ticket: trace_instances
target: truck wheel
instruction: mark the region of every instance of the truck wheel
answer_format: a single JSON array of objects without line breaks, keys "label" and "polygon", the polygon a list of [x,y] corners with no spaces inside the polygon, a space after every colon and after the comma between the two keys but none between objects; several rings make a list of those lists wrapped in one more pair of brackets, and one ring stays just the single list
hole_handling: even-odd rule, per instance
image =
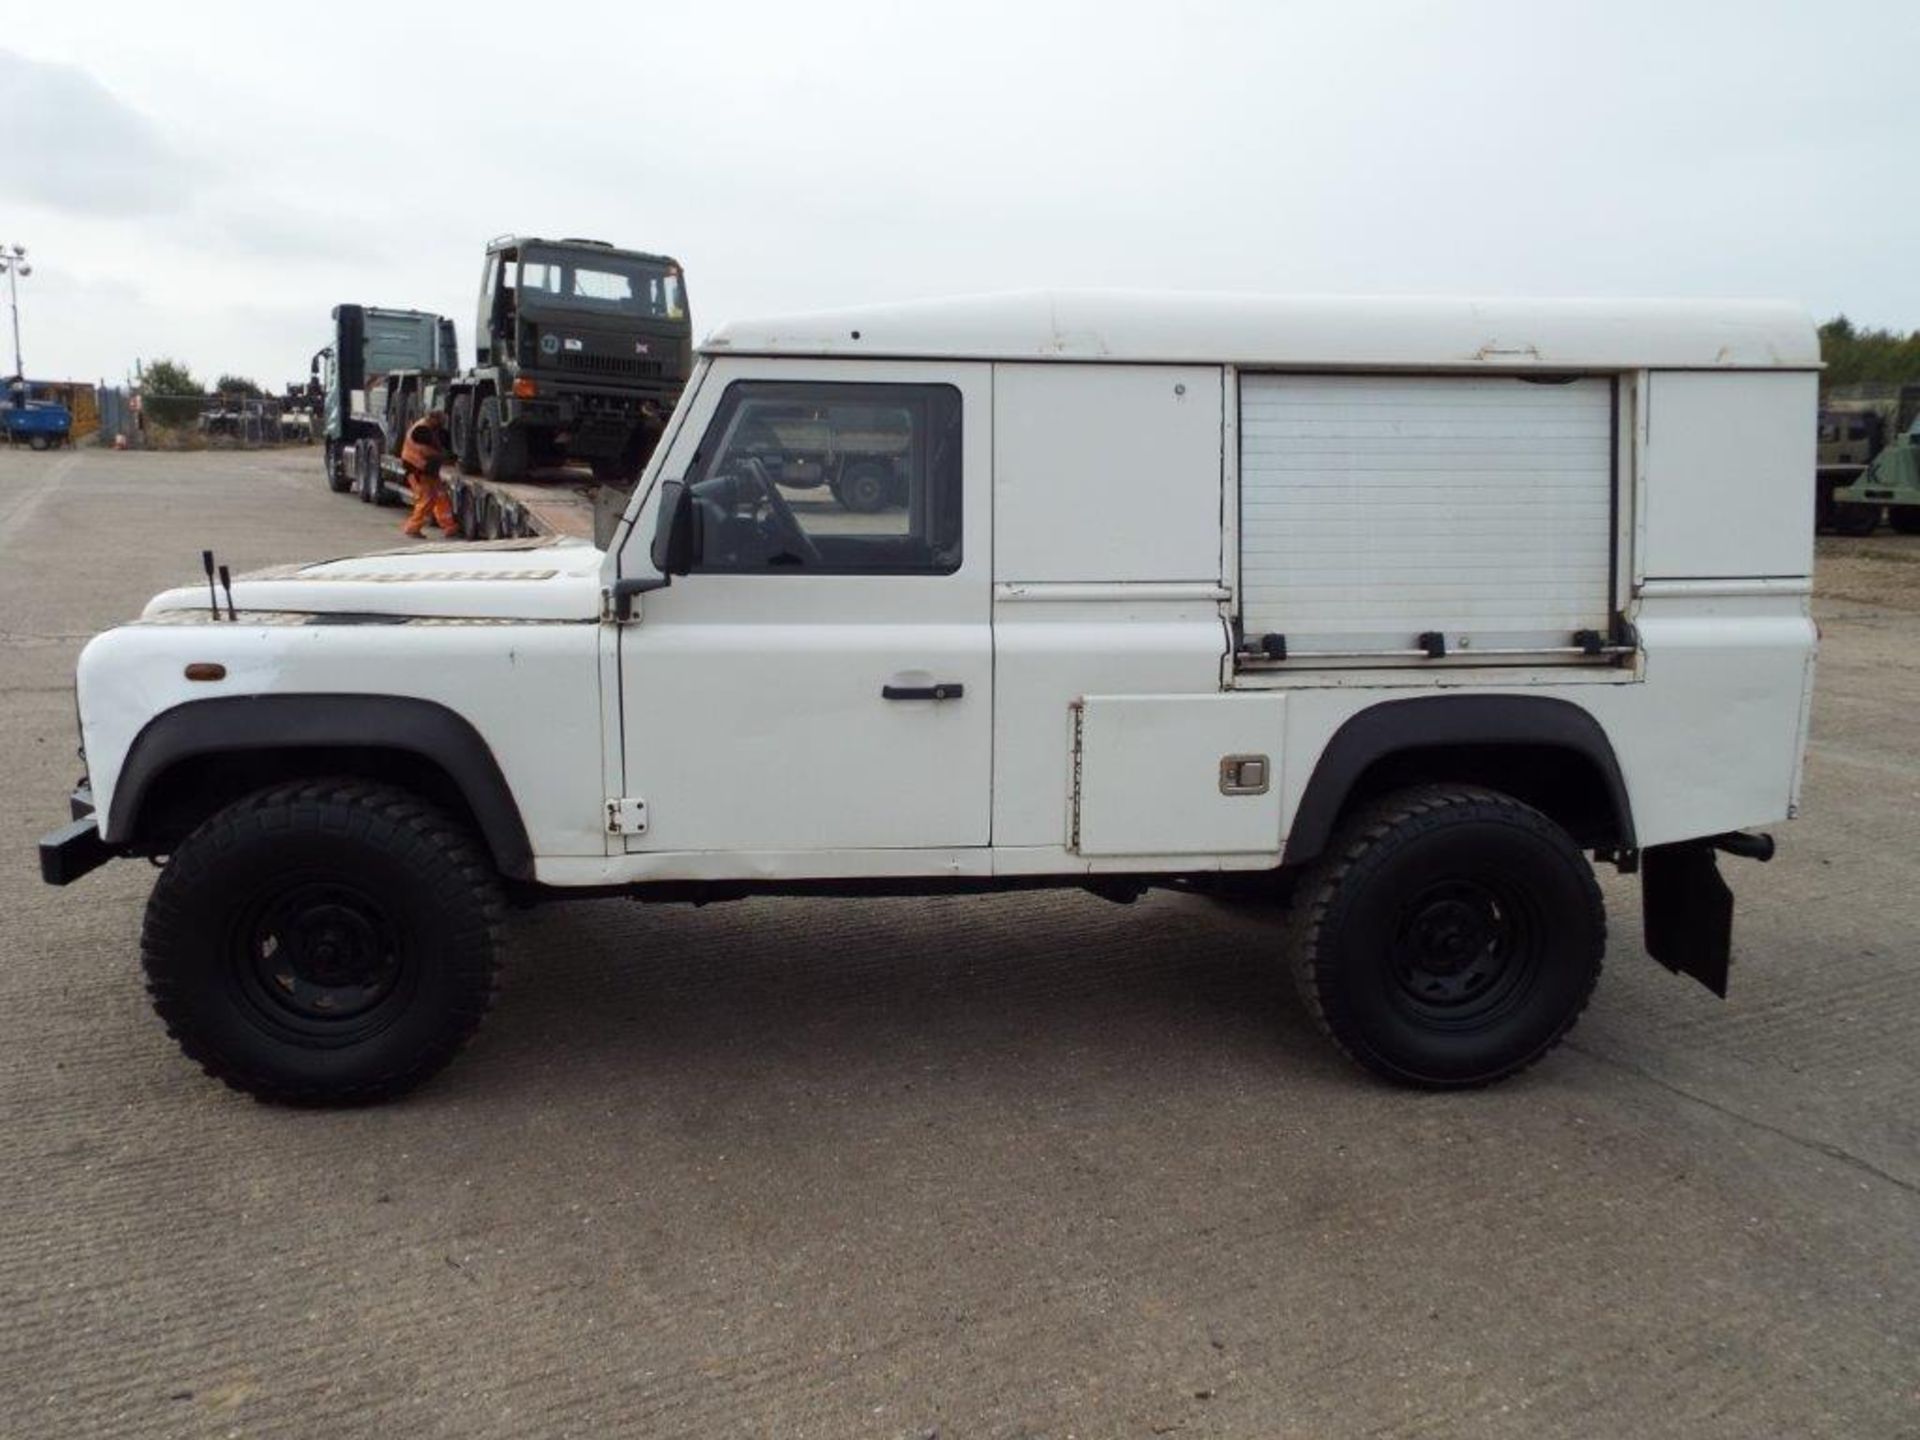
[{"label": "truck wheel", "polygon": [[1879,525],[1881,506],[1853,502],[1836,502],[1833,513],[1833,527],[1840,534],[1857,537],[1871,535]]},{"label": "truck wheel", "polygon": [[1911,535],[1920,533],[1920,505],[1888,505],[1886,512],[1888,523],[1898,533]]},{"label": "truck wheel", "polygon": [[259,792],[223,809],[182,843],[162,872],[146,909],[141,951],[152,1003],[181,1049],[213,1076],[262,1100],[296,1104],[351,1104],[383,1099],[411,1089],[441,1069],[475,1030],[494,999],[501,893],[485,857],[470,835],[437,809],[398,789],[347,779],[288,784]]},{"label": "truck wheel", "polygon": [[525,472],[527,450],[525,433],[503,423],[499,398],[490,394],[480,401],[476,426],[477,450],[482,472],[488,479],[496,481],[513,481]]},{"label": "truck wheel", "polygon": [[42,434],[34,434],[29,437],[28,445],[32,451],[46,451],[49,447],[48,437]]},{"label": "truck wheel", "polygon": [[1541,813],[1501,793],[1472,787],[1435,785],[1398,792],[1368,806],[1347,822],[1303,884],[1294,920],[1292,964],[1296,985],[1317,1023],[1350,1058],[1387,1079],[1428,1088],[1458,1088],[1489,1084],[1524,1069],[1552,1049],[1576,1022],[1598,980],[1605,940],[1604,905],[1590,865],[1565,831]]},{"label": "truck wheel", "polygon": [[381,450],[378,443],[370,438],[363,438],[358,442],[359,470],[357,493],[360,500],[368,505],[377,503],[379,485],[378,476]]},{"label": "truck wheel", "polygon": [[888,467],[876,460],[862,460],[843,467],[833,492],[844,508],[856,513],[873,513],[884,509],[888,504],[891,487],[891,474]]},{"label": "truck wheel", "polygon": [[353,486],[353,479],[344,462],[341,447],[332,440],[327,440],[324,447],[323,460],[328,487],[334,494],[346,494]]},{"label": "truck wheel", "polygon": [[449,417],[450,437],[457,465],[461,473],[471,476],[481,474],[481,468],[475,431],[472,394],[462,394],[453,401]]}]

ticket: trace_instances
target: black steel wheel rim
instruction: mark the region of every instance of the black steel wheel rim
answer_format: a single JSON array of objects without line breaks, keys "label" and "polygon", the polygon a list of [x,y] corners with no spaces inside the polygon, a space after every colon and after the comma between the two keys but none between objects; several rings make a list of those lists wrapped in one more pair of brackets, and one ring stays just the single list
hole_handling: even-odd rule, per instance
[{"label": "black steel wheel rim", "polygon": [[879,509],[885,502],[885,475],[872,465],[861,465],[853,468],[843,482],[852,503],[855,507],[863,509]]},{"label": "black steel wheel rim", "polygon": [[243,994],[260,1017],[277,1026],[317,1038],[359,1038],[382,1026],[403,1000],[409,977],[402,932],[387,908],[360,886],[331,877],[288,878],[269,883],[240,912],[232,935],[231,956]]},{"label": "black steel wheel rim", "polygon": [[1544,966],[1546,935],[1535,906],[1519,888],[1486,876],[1448,878],[1424,888],[1399,910],[1392,938],[1390,993],[1401,1009],[1425,1024],[1453,1028],[1477,1028],[1502,1018],[1525,996]]}]

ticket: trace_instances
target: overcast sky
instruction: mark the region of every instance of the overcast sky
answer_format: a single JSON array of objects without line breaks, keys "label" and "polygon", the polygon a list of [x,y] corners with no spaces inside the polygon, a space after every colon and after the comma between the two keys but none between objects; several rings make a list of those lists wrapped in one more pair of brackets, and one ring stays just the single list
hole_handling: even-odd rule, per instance
[{"label": "overcast sky", "polygon": [[900,298],[1039,285],[1313,292],[1774,296],[1900,329],[1920,328],[1920,196],[1912,141],[1920,131],[1920,3],[1503,3],[1325,0],[1315,3],[1044,3],[564,5],[126,5],[12,6],[0,45],[0,242],[26,243],[37,271],[22,287],[23,350],[30,375],[121,378],[137,357],[178,356],[204,379],[233,370],[274,386],[301,376],[339,300],[451,313],[468,353],[482,244],[502,231],[589,236],[676,255],[686,266],[697,334],[729,318]]}]

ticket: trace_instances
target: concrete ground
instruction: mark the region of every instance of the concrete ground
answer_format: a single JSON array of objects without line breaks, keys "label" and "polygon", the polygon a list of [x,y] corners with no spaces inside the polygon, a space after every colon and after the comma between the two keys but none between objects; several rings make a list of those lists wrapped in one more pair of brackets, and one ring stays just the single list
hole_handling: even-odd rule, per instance
[{"label": "concrete ground", "polygon": [[1598,997],[1570,1044],[1526,1077],[1485,1093],[1436,1097],[1386,1089],[1346,1066],[1315,1036],[1276,972],[1272,926],[1186,897],[748,903],[697,910],[603,901],[515,918],[504,1000],[469,1052],[409,1101],[354,1113],[265,1109],[201,1077],[145,1009],[135,951],[149,869],[122,862],[62,891],[39,884],[31,842],[59,821],[76,768],[70,674],[83,639],[197,570],[203,545],[241,567],[389,542],[398,517],[325,492],[310,450],[284,455],[0,455],[0,1431],[11,1436],[1516,1436],[1893,1436],[1920,1432],[1920,537],[1821,542],[1823,653],[1804,808],[1773,865],[1727,864],[1741,903],[1733,997],[1723,1004],[1639,954],[1634,882],[1606,881],[1615,937]]}]

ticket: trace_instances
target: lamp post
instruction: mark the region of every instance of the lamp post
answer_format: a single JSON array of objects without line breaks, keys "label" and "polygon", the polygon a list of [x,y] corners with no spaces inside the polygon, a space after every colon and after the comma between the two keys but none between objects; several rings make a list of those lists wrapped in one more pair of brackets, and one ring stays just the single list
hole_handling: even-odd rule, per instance
[{"label": "lamp post", "polygon": [[0,272],[8,276],[15,360],[15,379],[24,382],[24,371],[21,356],[17,287],[18,279],[32,275],[32,266],[27,263],[25,246],[14,244],[10,246],[0,246]]}]

